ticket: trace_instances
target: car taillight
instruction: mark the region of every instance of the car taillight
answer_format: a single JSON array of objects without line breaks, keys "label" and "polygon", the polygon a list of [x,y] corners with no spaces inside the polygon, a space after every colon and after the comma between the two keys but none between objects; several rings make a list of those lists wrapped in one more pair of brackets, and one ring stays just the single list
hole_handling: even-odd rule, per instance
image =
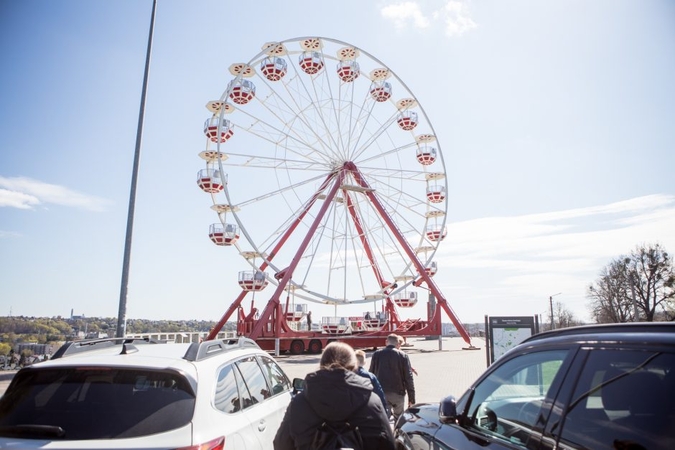
[{"label": "car taillight", "polygon": [[198,445],[186,447],[182,447],[174,450],[224,450],[225,438],[221,437]]}]

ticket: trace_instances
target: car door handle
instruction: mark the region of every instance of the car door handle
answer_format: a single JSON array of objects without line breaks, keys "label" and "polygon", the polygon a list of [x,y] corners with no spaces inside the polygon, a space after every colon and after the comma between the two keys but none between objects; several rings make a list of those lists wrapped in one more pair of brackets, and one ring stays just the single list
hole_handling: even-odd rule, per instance
[{"label": "car door handle", "polygon": [[262,432],[266,429],[266,424],[265,420],[261,420],[258,425],[258,429],[261,433]]}]

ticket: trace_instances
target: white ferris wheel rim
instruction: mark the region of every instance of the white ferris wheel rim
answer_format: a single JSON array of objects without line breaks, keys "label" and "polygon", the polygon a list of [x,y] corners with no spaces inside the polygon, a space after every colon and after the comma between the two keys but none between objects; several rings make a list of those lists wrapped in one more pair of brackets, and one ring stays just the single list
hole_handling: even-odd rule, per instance
[{"label": "white ferris wheel rim", "polygon": [[[247,63],[232,64],[233,77],[218,102],[210,102],[207,107],[221,122],[241,112],[249,121],[264,121],[253,108],[247,109],[247,105],[233,105],[231,99],[233,89],[244,80],[256,80],[256,86],[266,86],[269,91],[265,91],[268,96],[262,100],[255,99],[259,106],[264,105],[269,110],[273,109],[270,105],[281,85],[264,80],[256,68],[264,59],[270,57],[269,48],[284,48],[281,52],[272,52],[272,57],[284,57],[290,74],[292,66],[300,86],[306,89],[310,98],[312,92],[323,92],[309,102],[319,104],[317,111],[351,108],[357,116],[352,116],[345,122],[352,124],[363,119],[367,110],[353,101],[342,97],[336,99],[333,93],[316,88],[318,83],[323,82],[329,87],[331,82],[321,81],[322,73],[328,78],[329,62],[343,62],[352,55],[355,61],[368,60],[371,65],[378,66],[368,75],[361,72],[360,76],[374,82],[394,81],[405,93],[395,105],[399,112],[414,109],[426,127],[426,133],[416,135],[408,144],[410,151],[417,145],[434,142],[437,155],[432,171],[407,169],[401,165],[392,168],[368,166],[368,162],[375,162],[386,157],[383,150],[367,157],[370,144],[363,145],[361,151],[354,151],[350,156],[363,157],[359,162],[366,175],[377,179],[378,172],[393,179],[417,176],[422,172],[427,183],[435,182],[447,192],[447,182],[444,158],[432,124],[422,106],[406,85],[389,67],[367,52],[343,41],[322,37],[300,37],[265,45],[263,49]],[[274,143],[275,150],[285,149],[284,157],[279,157],[276,153],[272,155],[248,154],[232,148],[231,141],[211,143],[207,140],[207,152],[212,156],[207,161],[207,168],[217,169],[222,174],[228,173],[225,169],[238,166],[231,160],[236,158],[253,161],[261,167],[267,165],[277,171],[308,173],[300,182],[280,187],[276,191],[269,190],[261,195],[236,202],[234,191],[242,187],[230,187],[227,181],[223,190],[226,202],[221,202],[217,193],[212,193],[212,199],[220,221],[225,227],[228,214],[234,218],[245,240],[252,250],[243,250],[238,242],[233,244],[254,270],[260,267],[258,260],[278,274],[287,266],[285,262],[279,263],[269,252],[272,236],[280,234],[288,222],[279,226],[262,242],[249,231],[250,225],[240,212],[266,200],[286,194],[293,194],[300,197],[295,191],[303,184],[318,183],[338,163],[350,158],[344,155],[338,155],[328,142],[331,133],[327,133],[321,147],[306,146],[307,150],[298,150],[294,147],[304,134],[309,134],[305,111],[300,108],[291,122],[280,119],[274,128],[271,123],[268,128],[290,144]],[[378,291],[368,291],[357,297],[322,294],[320,289],[304,283],[306,278],[300,281],[292,280],[287,289],[300,299],[325,304],[338,304],[371,302],[380,295],[384,299],[383,287]],[[295,59],[307,51],[307,42],[318,47],[311,50],[317,50],[325,66],[315,76],[308,76],[297,70]],[[415,277],[410,264],[402,270],[389,275],[388,279],[395,287],[388,290],[387,295],[394,295],[409,288]],[[441,242],[424,239],[425,229],[417,229],[419,238],[415,249],[416,253],[425,255],[422,263],[426,266],[430,264]],[[424,227],[432,220],[445,231],[448,206],[446,199],[427,210]],[[251,126],[248,130],[233,119],[236,132],[247,131],[254,136],[258,130]],[[323,51],[325,45],[341,47],[336,57]],[[269,145],[273,141],[270,137],[258,133],[257,138]],[[337,230],[329,227],[323,227],[333,233],[331,240],[337,240]],[[293,109],[292,102],[279,102],[283,108]],[[374,124],[387,130],[396,123]],[[393,194],[405,198],[408,193],[392,190]],[[394,147],[388,152],[401,153],[405,148]],[[268,276],[269,281],[276,286],[277,280],[272,276]],[[398,226],[406,221],[400,218],[394,221]],[[338,118],[332,125],[339,128],[340,123]],[[297,209],[291,211],[290,218],[297,214]],[[405,211],[403,200],[397,204]],[[372,235],[371,230],[366,230],[362,234]],[[378,195],[383,195],[379,189],[375,189]],[[343,240],[348,240],[346,232]],[[425,205],[430,206],[427,199]],[[347,265],[346,258],[342,261]],[[377,135],[374,140],[381,138]],[[354,239],[353,233],[349,238]]]}]

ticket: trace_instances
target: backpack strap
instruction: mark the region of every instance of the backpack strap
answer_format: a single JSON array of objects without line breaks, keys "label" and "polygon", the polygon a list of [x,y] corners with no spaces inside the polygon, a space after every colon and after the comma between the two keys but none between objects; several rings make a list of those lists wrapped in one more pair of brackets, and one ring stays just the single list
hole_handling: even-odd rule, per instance
[{"label": "backpack strap", "polygon": [[358,427],[354,427],[348,422],[344,422],[340,424],[331,423],[324,421],[316,430],[312,443],[312,449],[327,449],[360,450],[364,449],[363,440]]}]

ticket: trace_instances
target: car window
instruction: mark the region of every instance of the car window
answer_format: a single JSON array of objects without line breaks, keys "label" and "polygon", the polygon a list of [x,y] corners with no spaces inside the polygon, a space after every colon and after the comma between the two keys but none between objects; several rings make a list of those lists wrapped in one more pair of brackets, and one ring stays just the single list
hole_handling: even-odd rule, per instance
[{"label": "car window", "polygon": [[553,350],[530,353],[518,356],[502,363],[483,380],[476,387],[468,405],[465,425],[469,428],[497,439],[503,440],[526,448],[532,437],[538,434],[534,430],[544,400],[568,353],[568,350]]},{"label": "car window", "polygon": [[[19,373],[10,388],[0,400],[0,436],[13,436],[13,429],[18,425],[37,425],[58,434],[61,428],[69,440],[133,438],[168,431],[187,425],[192,418],[195,402],[195,396],[187,380],[178,372],[128,369],[66,367],[62,368]],[[39,427],[31,428],[22,437],[46,437],[29,434],[40,432]]]},{"label": "car window", "polygon": [[651,351],[626,349],[620,350],[586,350],[587,359],[566,413],[561,434],[561,442],[569,448],[609,449],[626,448],[675,449],[675,439],[672,432],[675,426],[675,354]]},{"label": "car window", "polygon": [[264,372],[271,387],[272,396],[273,395],[290,390],[292,387],[290,381],[281,368],[277,365],[275,361],[270,358],[262,356],[260,360]]},{"label": "car window", "polygon": [[[259,403],[271,396],[270,389],[258,363],[255,357],[251,356],[238,361],[236,364],[241,374],[244,383],[247,388],[250,395],[250,400],[251,404]],[[245,408],[251,405],[244,405]]]},{"label": "car window", "polygon": [[238,386],[235,376],[235,370],[231,364],[229,364],[222,368],[218,376],[214,403],[216,408],[224,412],[233,413],[242,410],[242,404],[241,397],[239,393]]},{"label": "car window", "polygon": [[233,366],[233,371],[240,396],[240,401],[241,409],[245,409],[253,405],[254,403],[251,393],[250,393],[246,384],[238,367]]}]

